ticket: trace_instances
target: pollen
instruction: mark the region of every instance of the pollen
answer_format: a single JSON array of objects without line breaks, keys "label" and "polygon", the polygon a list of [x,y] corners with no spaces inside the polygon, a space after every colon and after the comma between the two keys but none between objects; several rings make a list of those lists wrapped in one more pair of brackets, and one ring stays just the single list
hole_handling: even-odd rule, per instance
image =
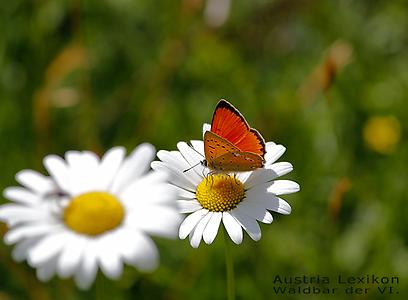
[{"label": "pollen", "polygon": [[203,208],[210,210],[208,211],[222,212],[234,209],[245,197],[245,189],[243,183],[236,178],[228,175],[220,174],[215,175],[210,175],[202,180],[200,184],[197,186],[196,193],[196,198]]},{"label": "pollen", "polygon": [[118,199],[114,196],[108,193],[102,192],[88,192],[90,193],[85,193],[73,198],[65,209],[63,217],[66,226],[76,232],[87,235],[94,236],[104,233],[117,227],[121,224],[125,214],[124,208]]}]

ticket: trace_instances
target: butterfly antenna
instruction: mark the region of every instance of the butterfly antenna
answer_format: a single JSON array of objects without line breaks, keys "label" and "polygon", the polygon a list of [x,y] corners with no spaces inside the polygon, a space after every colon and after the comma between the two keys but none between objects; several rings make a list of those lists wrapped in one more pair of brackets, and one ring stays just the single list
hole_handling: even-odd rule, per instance
[{"label": "butterfly antenna", "polygon": [[189,142],[187,142],[187,145],[193,150],[197,153],[204,158],[203,154],[201,153],[193,147],[193,145]]},{"label": "butterfly antenna", "polygon": [[188,168],[184,170],[183,169],[183,173],[184,173],[192,169],[198,165],[201,164],[201,161],[196,164],[192,166],[191,166]]},{"label": "butterfly antenna", "polygon": [[[197,153],[204,158],[204,156],[198,151],[194,148],[190,142],[187,142],[187,145],[193,150]],[[192,169],[198,165],[202,163],[202,161],[201,161],[196,164],[192,166],[187,169],[183,170],[183,174],[184,173]]]}]

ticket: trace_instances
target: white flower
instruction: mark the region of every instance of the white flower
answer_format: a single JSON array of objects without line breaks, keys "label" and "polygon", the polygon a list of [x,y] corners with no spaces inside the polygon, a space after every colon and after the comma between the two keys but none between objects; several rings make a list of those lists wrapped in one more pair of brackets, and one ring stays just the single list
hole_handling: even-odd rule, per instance
[{"label": "white flower", "polygon": [[143,271],[153,270],[158,264],[158,250],[149,235],[165,237],[176,237],[179,223],[179,214],[174,203],[175,189],[166,183],[166,177],[154,171],[147,171],[156,152],[151,144],[141,144],[129,157],[125,158],[125,149],[120,147],[112,148],[100,159],[92,152],[68,151],[65,155],[65,161],[57,155],[46,156],[43,162],[51,177],[45,176],[32,170],[23,170],[16,175],[16,179],[24,187],[9,187],[4,190],[4,196],[14,202],[0,206],[0,220],[6,222],[9,229],[3,240],[8,244],[16,244],[12,254],[15,260],[20,261],[27,259],[29,265],[37,269],[37,277],[43,281],[47,281],[56,273],[62,278],[74,277],[75,281],[80,288],[87,288],[92,284],[99,267],[108,278],[115,279],[121,275],[124,263],[134,266]]},{"label": "white flower", "polygon": [[[297,192],[300,188],[298,184],[289,180],[274,180],[278,177],[293,171],[292,165],[287,162],[276,162],[286,150],[283,146],[270,142],[266,143],[265,166],[254,171],[231,174],[214,174],[200,163],[204,158],[204,145],[202,141],[193,140],[190,147],[186,142],[180,142],[176,145],[179,151],[159,151],[158,156],[161,161],[152,162],[152,169],[170,174],[170,181],[179,191],[178,201],[180,212],[189,214],[182,223],[179,229],[179,236],[182,240],[189,236],[191,246],[197,248],[202,240],[209,245],[213,242],[217,234],[221,221],[233,242],[237,244],[241,244],[243,237],[242,227],[255,242],[261,238],[261,232],[258,222],[271,223],[274,219],[269,211],[274,211],[283,214],[291,214],[291,206],[278,196]],[[203,131],[209,130],[209,124],[204,124]],[[196,166],[187,171],[190,167],[196,165]]]}]

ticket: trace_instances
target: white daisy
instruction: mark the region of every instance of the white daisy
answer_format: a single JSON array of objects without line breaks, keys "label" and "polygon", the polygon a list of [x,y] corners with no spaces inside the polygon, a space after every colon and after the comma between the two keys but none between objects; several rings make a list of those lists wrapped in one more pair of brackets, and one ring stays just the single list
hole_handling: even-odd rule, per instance
[{"label": "white daisy", "polygon": [[92,152],[68,151],[65,155],[65,160],[55,155],[45,156],[44,164],[50,176],[45,176],[32,170],[23,170],[16,175],[16,179],[24,187],[9,187],[4,190],[4,196],[14,202],[0,206],[0,220],[6,222],[9,229],[3,240],[8,244],[16,244],[12,254],[14,259],[18,261],[28,260],[29,265],[37,269],[37,277],[43,281],[47,281],[56,273],[62,278],[74,277],[75,281],[80,288],[88,288],[94,280],[99,267],[108,278],[117,279],[122,273],[124,263],[134,266],[143,271],[153,270],[158,264],[158,250],[149,235],[165,237],[176,237],[179,223],[179,214],[174,203],[176,189],[166,183],[164,174],[149,170],[149,166],[155,155],[155,148],[149,144],[142,144],[136,148],[130,156],[125,159],[125,149],[120,147],[112,148],[100,159]]},{"label": "white daisy", "polygon": [[[241,244],[243,237],[242,227],[255,242],[261,238],[261,232],[258,222],[271,223],[274,219],[269,211],[274,211],[283,214],[291,214],[291,206],[278,196],[298,192],[300,188],[297,183],[289,180],[276,180],[277,177],[287,174],[293,170],[293,166],[287,162],[276,162],[286,150],[284,146],[270,142],[266,143],[265,167],[254,171],[231,174],[212,174],[209,169],[200,164],[204,156],[204,142],[195,140],[191,142],[191,146],[184,142],[180,142],[176,145],[179,151],[167,151],[161,150],[157,154],[161,161],[152,161],[152,168],[161,172],[169,173],[170,182],[179,190],[179,208],[181,213],[189,214],[180,225],[179,232],[179,237],[184,240],[189,235],[191,247],[198,248],[202,238],[207,245],[213,242],[217,234],[221,221],[233,242],[237,244]],[[204,124],[203,133],[211,128],[209,124]],[[195,165],[190,171],[182,172]]]}]

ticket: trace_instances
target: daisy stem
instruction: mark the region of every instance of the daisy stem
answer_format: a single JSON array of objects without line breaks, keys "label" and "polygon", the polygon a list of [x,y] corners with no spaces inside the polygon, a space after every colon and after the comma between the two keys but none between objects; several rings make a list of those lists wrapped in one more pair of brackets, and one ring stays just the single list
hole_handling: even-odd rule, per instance
[{"label": "daisy stem", "polygon": [[101,300],[106,299],[106,294],[104,278],[101,277],[103,276],[97,276],[95,283],[95,299],[97,300]]},{"label": "daisy stem", "polygon": [[226,273],[227,285],[227,299],[230,300],[234,300],[235,298],[235,289],[234,268],[233,261],[232,257],[230,243],[229,239],[228,234],[224,228],[225,256]]}]

